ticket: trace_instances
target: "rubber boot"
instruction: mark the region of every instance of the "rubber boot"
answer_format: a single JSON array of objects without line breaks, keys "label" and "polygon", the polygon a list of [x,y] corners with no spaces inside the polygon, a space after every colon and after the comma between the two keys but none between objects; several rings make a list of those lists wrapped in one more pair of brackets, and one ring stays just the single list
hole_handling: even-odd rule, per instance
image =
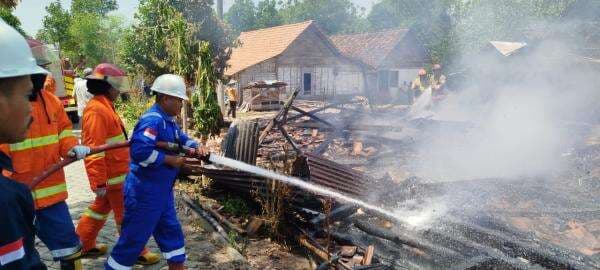
[{"label": "rubber boot", "polygon": [[150,250],[145,249],[142,253],[138,258],[136,262],[136,264],[143,265],[150,265],[158,263],[160,261],[160,257],[158,254],[148,251]]},{"label": "rubber boot", "polygon": [[84,256],[89,256],[93,257],[100,256],[106,254],[108,249],[107,245],[103,244],[96,244],[96,246],[86,251],[83,251],[82,254]]},{"label": "rubber boot", "polygon": [[168,263],[168,270],[185,270],[184,263]]},{"label": "rubber boot", "polygon": [[60,269],[63,270],[81,270],[83,269],[81,259],[82,252],[77,252],[77,253],[61,259],[60,262]]}]

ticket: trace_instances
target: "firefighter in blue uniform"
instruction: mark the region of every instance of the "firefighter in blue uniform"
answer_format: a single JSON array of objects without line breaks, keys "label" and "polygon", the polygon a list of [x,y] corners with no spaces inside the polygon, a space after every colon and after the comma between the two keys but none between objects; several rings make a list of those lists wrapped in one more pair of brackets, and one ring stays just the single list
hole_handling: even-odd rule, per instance
[{"label": "firefighter in blue uniform", "polygon": [[177,154],[157,148],[157,142],[167,142],[179,144],[182,149],[194,149],[201,155],[206,154],[206,150],[180,130],[175,121],[175,117],[180,113],[183,100],[188,100],[184,80],[179,75],[165,74],[158,77],[154,82],[151,89],[156,95],[155,104],[143,115],[135,126],[131,140],[130,153],[130,171],[126,178],[124,190],[125,202],[125,211],[121,234],[118,241],[105,265],[107,269],[131,269],[151,235],[154,237],[164,257],[167,261],[170,270],[184,269],[185,254],[184,237],[180,224],[177,220],[173,192],[173,186],[179,170],[185,159]]},{"label": "firefighter in blue uniform", "polygon": [[[25,39],[15,30],[0,19],[0,143],[16,143],[25,139],[31,119],[31,110],[30,100],[35,100],[37,94],[43,86],[47,71],[37,66],[36,62]],[[12,163],[9,157],[0,152],[0,269],[21,270],[43,270],[47,268],[41,261],[38,253],[35,249],[34,204],[31,192],[27,186],[3,176],[5,171],[13,171]]]}]

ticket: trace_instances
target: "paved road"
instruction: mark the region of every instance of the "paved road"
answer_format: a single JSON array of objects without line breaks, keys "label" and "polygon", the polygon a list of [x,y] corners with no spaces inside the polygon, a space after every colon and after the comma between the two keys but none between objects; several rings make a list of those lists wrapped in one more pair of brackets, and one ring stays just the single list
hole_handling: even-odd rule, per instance
[{"label": "paved road", "polygon": [[[182,224],[186,238],[186,247],[188,258],[186,264],[189,269],[246,269],[246,263],[244,258],[235,250],[215,237],[216,235],[204,221],[196,219],[182,207],[178,207],[179,218]],[[83,161],[79,161],[65,167],[65,171],[67,182],[69,195],[67,202],[70,208],[71,217],[76,227],[79,218],[82,213],[89,205],[93,199],[94,195],[89,188],[89,185]],[[117,232],[112,213],[103,229],[102,229],[98,238],[98,242],[108,244],[111,249],[117,239]],[[38,239],[36,244],[42,258],[45,262],[49,269],[59,269],[59,263],[53,262],[50,254],[48,250]],[[103,269],[103,264],[106,260],[106,256],[93,259],[83,259],[84,269]],[[163,258],[161,262],[155,265],[146,267],[136,266],[136,269],[167,269],[166,262]],[[152,238],[148,245],[152,251],[159,252],[159,249]]]}]

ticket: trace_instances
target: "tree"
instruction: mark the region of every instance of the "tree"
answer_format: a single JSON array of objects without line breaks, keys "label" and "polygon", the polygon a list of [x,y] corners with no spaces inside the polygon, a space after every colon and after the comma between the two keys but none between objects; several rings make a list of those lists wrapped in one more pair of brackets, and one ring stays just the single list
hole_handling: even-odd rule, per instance
[{"label": "tree", "polygon": [[0,0],[0,8],[7,8],[11,9],[16,7],[20,1],[21,0]]},{"label": "tree", "polygon": [[234,4],[230,8],[224,15],[225,21],[231,25],[234,32],[238,34],[241,32],[249,30],[256,29],[256,9],[252,0],[235,0]]},{"label": "tree", "polygon": [[71,4],[71,8],[70,10],[73,15],[84,13],[88,13],[95,14],[103,16],[106,16],[108,12],[113,11],[118,9],[118,5],[116,0],[73,0]]},{"label": "tree", "polygon": [[192,96],[192,107],[197,108],[193,113],[193,117],[195,121],[195,127],[198,132],[205,136],[219,134],[219,129],[223,123],[223,119],[216,94],[215,87],[218,76],[213,66],[208,42],[201,42],[199,49],[199,63],[196,75],[195,91]]},{"label": "tree", "polygon": [[[170,2],[173,7],[182,14],[185,19],[191,26],[193,37],[198,41],[208,41],[210,52],[217,74],[222,75],[230,56],[230,48],[234,46],[235,38],[228,26],[218,19],[212,7],[213,3],[212,0],[171,0]],[[197,53],[197,46],[193,44],[195,53]]]},{"label": "tree", "polygon": [[120,40],[123,32],[123,20],[121,17],[113,16],[102,17],[101,15],[90,13],[81,13],[74,17],[70,28],[69,33],[73,40],[79,41],[74,48],[65,48],[64,52],[67,56],[75,58],[80,55],[85,56],[87,65],[94,66],[103,62],[109,62],[116,63]]},{"label": "tree", "polygon": [[24,36],[28,36],[27,35],[23,29],[22,29],[20,20],[15,16],[12,14],[12,10],[9,8],[4,7],[0,6],[0,18],[3,19],[6,23],[14,28],[20,33]]},{"label": "tree", "polygon": [[277,9],[277,2],[274,0],[263,0],[258,3],[256,11],[256,18],[254,26],[256,30],[257,29],[272,27],[281,25],[283,22],[283,20],[279,13]]},{"label": "tree", "polygon": [[287,0],[283,5],[280,13],[285,23],[295,23],[310,20],[316,20],[326,33],[330,34],[356,32],[360,30],[362,14],[363,10],[356,7],[353,3],[348,0],[331,0],[327,1],[317,0]]},{"label": "tree", "polygon": [[72,45],[72,40],[69,34],[69,28],[71,24],[71,17],[68,11],[63,8],[61,2],[58,0],[49,4],[46,8],[47,15],[43,19],[43,27],[39,33],[38,32],[37,38],[48,43],[58,43],[61,47],[64,46],[68,47]]},{"label": "tree", "polygon": [[138,23],[124,34],[122,50],[120,54],[122,63],[130,72],[140,74],[150,80],[164,73],[176,73],[186,78],[188,82],[193,80],[198,58],[198,41],[194,35],[196,29],[186,21],[182,14],[167,0],[146,0],[141,2],[135,17]]},{"label": "tree", "polygon": [[54,43],[59,45],[62,55],[74,59],[81,61],[85,61],[87,65],[92,66],[102,62],[118,62],[117,53],[123,31],[123,19],[119,17],[107,15],[107,13],[117,8],[116,0],[73,0],[71,4],[71,12],[63,8],[60,1],[57,0],[46,7],[47,14],[43,20],[44,27],[38,32],[37,37],[41,40],[47,43]]}]

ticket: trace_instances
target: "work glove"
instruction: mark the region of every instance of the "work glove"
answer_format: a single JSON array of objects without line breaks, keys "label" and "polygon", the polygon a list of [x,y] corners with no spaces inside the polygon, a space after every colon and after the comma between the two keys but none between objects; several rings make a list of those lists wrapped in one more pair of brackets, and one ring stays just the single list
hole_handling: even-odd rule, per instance
[{"label": "work glove", "polygon": [[96,190],[94,190],[94,192],[96,195],[96,196],[101,198],[105,196],[107,191],[105,186],[100,188],[96,188]]},{"label": "work glove", "polygon": [[86,157],[91,151],[90,147],[82,145],[77,145],[75,146],[69,150],[68,155],[70,157],[74,157],[78,159],[82,159]]}]

